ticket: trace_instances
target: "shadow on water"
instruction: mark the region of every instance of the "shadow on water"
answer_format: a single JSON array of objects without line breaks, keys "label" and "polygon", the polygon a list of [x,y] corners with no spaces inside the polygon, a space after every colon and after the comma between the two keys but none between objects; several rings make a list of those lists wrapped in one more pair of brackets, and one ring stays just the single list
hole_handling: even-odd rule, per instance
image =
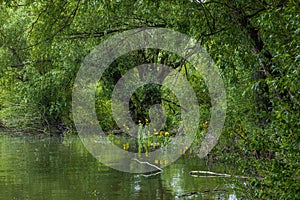
[{"label": "shadow on water", "polygon": [[226,172],[227,167],[223,165],[215,166],[207,166],[204,161],[194,156],[183,156],[174,163],[165,168],[163,173],[148,177],[145,177],[140,174],[133,174],[120,172],[105,166],[95,159],[85,148],[78,137],[74,136],[65,138],[53,137],[49,137],[39,138],[35,136],[13,136],[5,134],[0,134],[0,199],[53,199],[57,200],[62,199],[108,199],[121,200],[128,199],[196,199],[237,199],[229,178],[196,178],[189,175],[189,171],[194,170],[212,170],[220,172]]}]

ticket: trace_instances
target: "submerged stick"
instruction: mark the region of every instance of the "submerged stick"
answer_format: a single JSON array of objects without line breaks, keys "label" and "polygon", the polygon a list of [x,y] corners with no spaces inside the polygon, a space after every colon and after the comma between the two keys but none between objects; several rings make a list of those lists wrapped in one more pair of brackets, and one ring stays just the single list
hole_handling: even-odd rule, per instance
[{"label": "submerged stick", "polygon": [[141,176],[146,177],[154,176],[162,173],[162,171],[158,171],[157,173],[145,174],[141,174]]},{"label": "submerged stick", "polygon": [[[217,173],[209,171],[191,171],[190,170],[189,175],[196,177],[207,177],[205,178],[210,177],[231,177],[244,178],[248,178],[250,177],[242,176],[234,176],[229,174]],[[202,176],[197,174],[208,174],[213,176]]]},{"label": "submerged stick", "polygon": [[224,190],[220,189],[222,190],[206,190],[199,192],[196,191],[184,193],[181,194],[176,196],[178,198],[187,197],[191,197],[195,195],[199,195],[200,193],[200,195],[204,193],[215,193],[217,192],[224,193],[228,192],[228,190]]},{"label": "submerged stick", "polygon": [[141,164],[146,164],[152,167],[157,169],[158,170],[162,172],[163,170],[164,169],[160,168],[157,166],[148,162],[139,161],[139,160],[135,158],[134,160]]},{"label": "submerged stick", "polygon": [[204,174],[208,174],[216,176],[226,177],[230,177],[232,176],[228,174],[214,173],[216,172],[206,171],[190,171],[189,174],[191,175]]}]

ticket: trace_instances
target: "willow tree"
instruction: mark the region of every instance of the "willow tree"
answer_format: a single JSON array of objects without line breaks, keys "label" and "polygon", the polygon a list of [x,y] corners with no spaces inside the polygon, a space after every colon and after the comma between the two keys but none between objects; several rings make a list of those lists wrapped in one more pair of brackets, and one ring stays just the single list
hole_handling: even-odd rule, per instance
[{"label": "willow tree", "polygon": [[[197,1],[199,0],[184,1],[180,0],[170,1],[157,0],[125,1],[82,1],[43,0],[37,2],[30,0],[1,2],[0,25],[0,47],[1,121],[7,126],[23,128],[32,126],[37,130],[64,129],[61,127],[72,127],[71,106],[72,85],[78,69],[85,56],[98,44],[113,34],[138,27],[165,27],[184,33],[198,40],[209,53],[219,67],[227,89],[228,103],[227,121],[220,143],[213,153],[230,152],[225,156],[239,162],[242,171],[251,174],[255,177],[249,181],[250,187],[255,189],[248,192],[258,198],[299,198],[299,158],[299,110],[300,106],[299,93],[299,40],[299,1],[292,0],[219,1],[215,0]],[[114,73],[107,73],[102,85],[106,92],[116,82],[126,63],[131,67],[139,57],[141,62],[149,62],[158,54],[154,49],[146,54],[142,51],[136,52],[115,62],[113,68]],[[184,62],[175,56],[167,55],[164,63],[178,69],[183,69]],[[192,84],[196,86],[198,77],[192,69],[186,71],[186,76],[194,77]],[[160,102],[160,96],[155,99],[144,99],[150,104]],[[99,111],[105,114],[109,106]],[[150,94],[158,93],[155,88]],[[203,102],[209,106],[208,99]],[[107,129],[115,127],[108,124]],[[166,52],[158,52],[162,55]],[[107,120],[113,123],[113,119]]]}]

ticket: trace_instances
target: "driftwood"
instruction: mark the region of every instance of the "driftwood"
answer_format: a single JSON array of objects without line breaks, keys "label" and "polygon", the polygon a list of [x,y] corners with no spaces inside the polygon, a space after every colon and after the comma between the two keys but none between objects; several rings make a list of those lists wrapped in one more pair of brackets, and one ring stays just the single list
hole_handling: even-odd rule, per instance
[{"label": "driftwood", "polygon": [[[233,175],[222,173],[217,173],[209,171],[190,171],[189,174],[190,175],[194,177],[205,178],[222,177],[232,177],[248,179],[250,177],[243,176],[239,176]],[[153,176],[159,174],[163,172],[163,169],[155,165],[148,162],[141,161],[135,158],[134,160],[140,164],[143,164],[148,165],[158,170],[158,172],[150,174],[142,174],[142,176],[147,177]]]},{"label": "driftwood", "polygon": [[161,171],[157,171],[159,172],[148,174],[141,174],[141,176],[146,177],[154,176],[162,173]]},{"label": "driftwood", "polygon": [[158,170],[158,172],[149,174],[141,174],[141,176],[148,177],[157,175],[163,172],[163,169],[158,167],[158,166],[155,165],[148,162],[139,161],[139,160],[135,158],[136,159],[132,159],[138,162],[140,164],[145,164],[150,166]]},{"label": "driftwood", "polygon": [[217,177],[229,177],[244,178],[246,179],[250,177],[242,176],[236,176],[228,174],[221,173],[217,173],[209,171],[190,171],[189,174],[190,175],[194,177],[206,178]]},{"label": "driftwood", "polygon": [[145,164],[157,169],[158,170],[162,172],[163,170],[164,169],[160,168],[157,166],[148,162],[139,161],[139,160],[135,158],[134,160],[141,164]]},{"label": "driftwood", "polygon": [[227,190],[203,190],[205,191],[197,192],[196,191],[184,193],[176,196],[178,198],[186,197],[190,197],[196,195],[200,195],[204,193],[216,193],[220,192],[221,193],[225,193],[229,191]]}]

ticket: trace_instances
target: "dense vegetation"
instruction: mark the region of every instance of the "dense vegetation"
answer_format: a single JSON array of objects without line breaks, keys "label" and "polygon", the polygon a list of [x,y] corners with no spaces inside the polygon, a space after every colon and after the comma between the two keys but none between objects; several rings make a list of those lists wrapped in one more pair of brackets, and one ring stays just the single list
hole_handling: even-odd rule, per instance
[{"label": "dense vegetation", "polygon": [[[300,111],[300,77],[299,73],[300,53],[300,2],[296,0],[250,0],[231,1],[227,0],[187,1],[178,0],[172,1],[155,0],[126,1],[84,0],[73,1],[51,0],[34,1],[30,0],[11,0],[0,3],[0,126],[19,131],[31,131],[49,133],[74,129],[71,110],[72,96],[72,88],[76,74],[83,60],[95,46],[113,34],[139,27],[164,27],[184,33],[198,40],[208,52],[220,69],[226,88],[228,109],[225,127],[218,145],[212,153],[224,161],[235,162],[241,172],[250,176],[248,191],[244,193],[247,198],[280,199],[293,199],[300,198]],[[177,56],[160,50],[150,49],[136,51],[117,59],[99,82],[96,101],[98,118],[105,131],[115,130],[117,127],[110,113],[110,98],[114,85],[127,70],[139,64],[155,62],[165,64],[179,70],[183,75],[187,76],[196,93],[202,109],[201,127],[199,132],[203,132],[207,128],[205,122],[209,120],[210,99],[205,85],[199,73]],[[146,124],[150,106],[159,103],[166,103],[170,109],[165,112],[172,112],[166,121],[169,128],[177,128],[180,112],[174,94],[158,85],[147,85],[134,93],[130,103],[132,117],[137,123]]]}]

